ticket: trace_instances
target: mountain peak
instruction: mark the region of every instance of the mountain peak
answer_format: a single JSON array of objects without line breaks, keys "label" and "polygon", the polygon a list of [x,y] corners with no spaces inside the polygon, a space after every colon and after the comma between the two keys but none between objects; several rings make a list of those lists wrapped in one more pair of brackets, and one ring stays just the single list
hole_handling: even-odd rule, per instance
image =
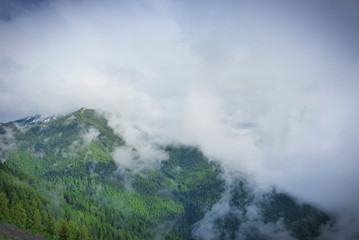
[{"label": "mountain peak", "polygon": [[32,116],[27,117],[17,120],[10,122],[11,123],[16,123],[20,125],[27,126],[40,124],[45,123],[47,123],[53,120],[55,120],[60,117],[62,116],[60,115],[47,116],[43,116],[41,115],[37,114]]}]

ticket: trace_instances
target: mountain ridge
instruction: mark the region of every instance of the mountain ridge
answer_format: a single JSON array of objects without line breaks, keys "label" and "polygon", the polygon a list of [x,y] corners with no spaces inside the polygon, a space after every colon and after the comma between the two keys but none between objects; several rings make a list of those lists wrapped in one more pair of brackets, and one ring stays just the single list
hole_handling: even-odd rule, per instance
[{"label": "mountain ridge", "polygon": [[[113,154],[115,149],[122,148],[130,149],[130,153],[137,151],[133,147],[129,147],[123,138],[113,131],[104,115],[94,110],[83,108],[77,111],[46,122],[24,126],[24,130],[12,123],[0,124],[5,132],[0,133],[0,137],[8,135],[11,128],[16,148],[9,150],[0,144],[1,155],[7,158],[2,167],[3,175],[0,192],[4,193],[10,208],[15,208],[17,199],[8,185],[15,187],[7,178],[21,182],[43,196],[40,216],[44,225],[44,221],[52,216],[56,230],[48,232],[43,225],[40,230],[27,223],[20,223],[10,217],[8,219],[23,228],[40,232],[49,239],[57,239],[67,226],[73,233],[62,239],[113,239],[117,238],[132,239],[204,239],[204,230],[207,225],[213,228],[212,239],[270,239],[276,236],[266,236],[262,229],[255,226],[261,222],[263,226],[272,226],[275,235],[279,232],[298,239],[313,239],[320,234],[320,225],[328,223],[330,219],[327,214],[308,205],[300,205],[291,197],[284,193],[272,192],[257,196],[247,181],[240,176],[236,176],[229,186],[225,185],[223,168],[219,163],[211,161],[196,147],[180,145],[161,146],[162,150],[168,155],[168,159],[162,161],[159,165],[136,172],[121,165],[121,162],[115,162]],[[31,210],[28,206],[32,199],[24,197],[20,208]],[[49,198],[52,194],[61,206],[59,210],[54,209],[55,202]],[[260,212],[257,218],[249,215],[248,208]],[[216,206],[225,206],[227,210],[216,213]],[[28,216],[33,222],[34,214]]]}]

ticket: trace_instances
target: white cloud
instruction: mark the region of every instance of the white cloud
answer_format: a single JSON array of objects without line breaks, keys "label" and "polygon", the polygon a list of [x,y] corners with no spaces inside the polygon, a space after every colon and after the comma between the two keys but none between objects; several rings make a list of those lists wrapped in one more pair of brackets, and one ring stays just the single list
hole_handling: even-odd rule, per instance
[{"label": "white cloud", "polygon": [[89,144],[98,137],[100,133],[99,130],[93,127],[90,127],[85,133],[83,136],[84,141],[87,146]]},{"label": "white cloud", "polygon": [[135,125],[135,123],[125,118],[118,114],[105,113],[108,119],[108,123],[121,138],[123,138],[127,145],[116,148],[112,155],[116,163],[121,167],[129,168],[135,171],[140,171],[143,169],[150,167],[157,167],[160,162],[168,159],[168,154],[164,152],[156,141],[152,136],[147,136],[145,132],[144,132]]}]

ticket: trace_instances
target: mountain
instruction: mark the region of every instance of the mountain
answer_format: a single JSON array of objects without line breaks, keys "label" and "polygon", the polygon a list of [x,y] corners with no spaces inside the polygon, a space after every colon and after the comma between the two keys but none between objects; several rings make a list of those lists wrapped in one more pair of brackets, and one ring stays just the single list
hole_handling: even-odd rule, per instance
[{"label": "mountain", "polygon": [[61,117],[60,115],[50,116],[50,117],[38,115],[34,115],[34,116],[23,118],[9,123],[12,124],[18,124],[24,126],[35,125],[47,123],[51,121],[55,120],[60,117]]},{"label": "mountain", "polygon": [[[129,144],[109,126],[106,114],[94,110],[82,108],[78,111],[62,116],[47,118],[36,116],[0,125],[0,220],[17,226],[34,234],[38,234],[47,239],[301,239],[313,239],[320,235],[321,226],[330,223],[332,219],[324,212],[308,204],[299,203],[289,195],[274,189],[268,192],[256,191],[254,184],[242,174],[238,173],[227,174],[219,162],[211,161],[196,147],[183,145],[155,145],[156,149],[167,157],[151,165],[146,164],[136,157],[140,151]],[[141,169],[121,164],[121,158],[128,158],[127,154],[133,155]],[[115,161],[114,155],[119,149],[128,151],[122,155]]]}]

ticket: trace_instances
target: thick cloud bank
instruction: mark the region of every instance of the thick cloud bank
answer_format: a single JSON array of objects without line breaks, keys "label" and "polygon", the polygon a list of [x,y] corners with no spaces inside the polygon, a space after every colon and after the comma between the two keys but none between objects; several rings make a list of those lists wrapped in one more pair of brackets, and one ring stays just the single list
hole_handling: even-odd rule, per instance
[{"label": "thick cloud bank", "polygon": [[[67,1],[2,1],[0,15],[0,110],[1,122],[37,113],[44,114],[66,113],[84,106],[118,113],[135,127],[145,130],[155,142],[181,142],[199,145],[207,155],[221,160],[224,164],[252,174],[261,186],[275,184],[300,198],[335,212],[349,211],[358,214],[359,192],[358,188],[359,148],[358,106],[359,48],[359,4],[354,1],[139,1]],[[130,149],[122,149],[114,153],[114,158],[120,154],[141,159],[142,154],[152,153],[155,157],[162,152],[152,145],[136,141],[136,136],[132,145],[143,145],[144,153],[135,153]]]}]

